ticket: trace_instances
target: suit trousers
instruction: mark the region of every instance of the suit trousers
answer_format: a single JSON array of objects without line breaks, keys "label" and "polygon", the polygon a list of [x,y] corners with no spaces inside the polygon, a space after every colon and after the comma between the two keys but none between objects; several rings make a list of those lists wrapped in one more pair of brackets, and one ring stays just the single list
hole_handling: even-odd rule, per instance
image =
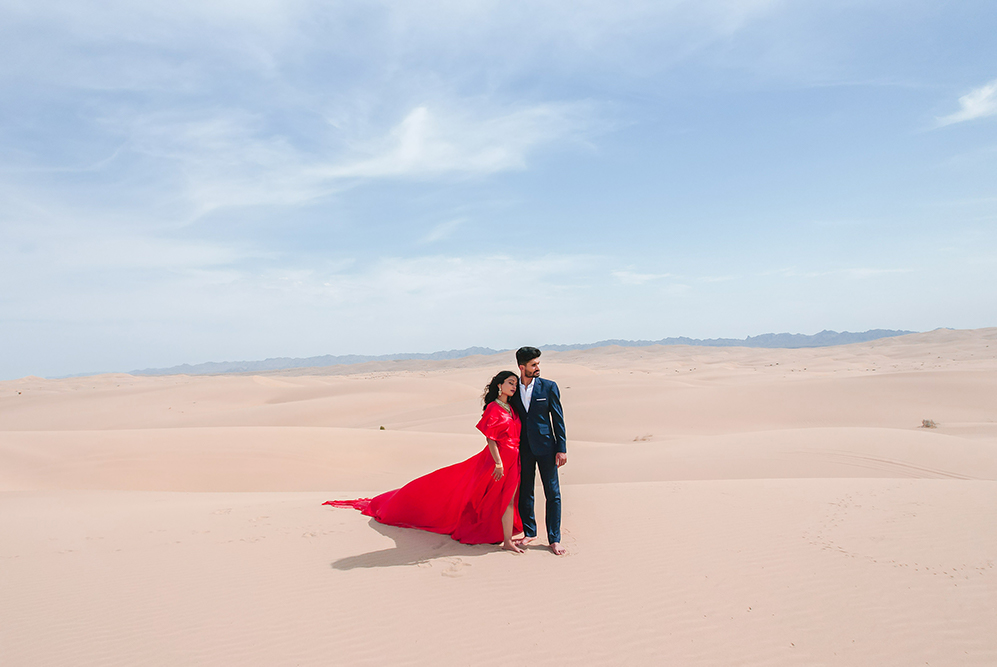
[{"label": "suit trousers", "polygon": [[561,500],[555,452],[538,456],[534,454],[527,443],[521,442],[520,450],[521,472],[519,503],[519,511],[525,535],[534,538],[537,534],[537,524],[534,512],[535,473],[538,467],[546,501],[545,512],[545,524],[549,543],[560,543]]}]

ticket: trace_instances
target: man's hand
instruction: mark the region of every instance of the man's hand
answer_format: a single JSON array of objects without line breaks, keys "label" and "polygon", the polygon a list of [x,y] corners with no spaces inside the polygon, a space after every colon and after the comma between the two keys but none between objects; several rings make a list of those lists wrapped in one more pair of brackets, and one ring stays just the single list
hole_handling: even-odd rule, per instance
[{"label": "man's hand", "polygon": [[556,466],[559,468],[566,464],[568,459],[567,454],[565,453],[557,452],[555,458],[556,462]]}]

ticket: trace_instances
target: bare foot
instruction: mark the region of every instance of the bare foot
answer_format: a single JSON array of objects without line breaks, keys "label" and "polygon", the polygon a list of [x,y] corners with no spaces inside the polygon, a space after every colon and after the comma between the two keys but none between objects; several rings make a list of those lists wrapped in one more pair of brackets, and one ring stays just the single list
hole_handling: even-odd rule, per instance
[{"label": "bare foot", "polygon": [[511,541],[502,543],[502,549],[510,551],[516,553],[524,553],[523,549],[522,549],[515,543]]},{"label": "bare foot", "polygon": [[523,547],[528,546],[538,539],[536,536],[525,536],[515,541],[518,546]]},{"label": "bare foot", "polygon": [[550,550],[556,555],[560,556],[566,554],[566,550],[558,543],[556,542],[550,544]]}]

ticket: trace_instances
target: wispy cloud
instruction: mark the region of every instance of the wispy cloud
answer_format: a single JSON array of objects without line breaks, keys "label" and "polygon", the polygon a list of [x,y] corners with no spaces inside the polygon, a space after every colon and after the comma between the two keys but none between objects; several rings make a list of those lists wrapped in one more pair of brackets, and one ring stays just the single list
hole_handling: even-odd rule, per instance
[{"label": "wispy cloud", "polygon": [[795,268],[785,268],[762,272],[757,275],[762,276],[768,276],[775,275],[787,278],[804,278],[808,279],[837,276],[854,280],[862,280],[880,276],[894,274],[911,273],[914,269],[904,268],[870,268],[861,267],[857,268],[849,268],[822,270],[812,270],[808,271]]},{"label": "wispy cloud", "polygon": [[111,280],[121,280],[129,271],[160,272],[181,272],[191,270],[227,269],[247,259],[275,258],[277,254],[261,249],[251,249],[248,244],[226,243],[134,233],[128,234],[120,230],[73,229],[64,225],[54,227],[18,225],[7,225],[4,230],[4,243],[0,245],[0,279],[12,284],[33,276],[45,280],[82,280],[91,284],[96,276],[116,276]]},{"label": "wispy cloud", "polygon": [[939,127],[972,120],[997,114],[997,79],[973,90],[959,98],[960,110],[936,120]]},{"label": "wispy cloud", "polygon": [[845,276],[857,280],[861,280],[886,275],[911,273],[914,269],[904,268],[854,268],[850,269],[845,269],[839,272]]},{"label": "wispy cloud", "polygon": [[431,243],[443,240],[450,237],[460,226],[467,222],[467,218],[455,218],[440,223],[434,226],[427,235],[422,238],[422,243]]},{"label": "wispy cloud", "polygon": [[307,202],[350,186],[357,181],[391,178],[423,179],[476,176],[526,168],[529,154],[557,142],[580,141],[600,123],[592,106],[586,103],[542,103],[496,114],[487,108],[476,113],[459,100],[452,100],[434,110],[424,105],[411,110],[400,122],[379,136],[338,136],[333,140],[332,133],[311,137],[312,146],[304,146],[301,139],[269,129],[263,117],[237,109],[219,109],[205,112],[138,115],[130,119],[113,118],[104,121],[122,129],[130,148],[180,175],[194,218],[228,206],[293,205]]},{"label": "wispy cloud", "polygon": [[[394,312],[399,308],[416,312],[422,309],[449,308],[453,306],[470,307],[472,302],[491,303],[499,302],[510,307],[521,301],[523,293],[536,293],[538,284],[548,290],[557,291],[559,285],[568,285],[592,263],[592,257],[567,255],[520,258],[503,255],[485,255],[461,257],[442,255],[431,255],[408,258],[398,257],[384,258],[353,271],[321,276],[321,282],[337,299],[354,304],[380,303],[391,307],[388,312]],[[411,300],[409,307],[402,304]]]},{"label": "wispy cloud", "polygon": [[237,109],[217,109],[206,112],[172,112],[136,115],[130,118],[109,118],[104,122],[116,124],[124,134],[130,150],[145,157],[150,163],[146,168],[154,170],[165,185],[179,183],[181,190],[177,194],[187,199],[193,219],[226,206],[291,205],[306,202],[332,191],[330,180],[307,175],[309,155],[281,134],[267,131],[260,116]]},{"label": "wispy cloud", "polygon": [[539,145],[567,138],[579,138],[580,132],[591,127],[593,116],[590,106],[584,103],[545,103],[489,117],[477,117],[464,113],[432,112],[428,106],[418,106],[384,136],[357,147],[358,152],[370,154],[367,158],[314,170],[316,176],[328,178],[429,177],[452,173],[471,174],[485,174],[525,167],[527,153]]},{"label": "wispy cloud", "polygon": [[672,277],[671,273],[663,273],[659,274],[653,273],[640,273],[628,270],[618,270],[610,273],[620,282],[627,285],[641,285],[649,282]]}]

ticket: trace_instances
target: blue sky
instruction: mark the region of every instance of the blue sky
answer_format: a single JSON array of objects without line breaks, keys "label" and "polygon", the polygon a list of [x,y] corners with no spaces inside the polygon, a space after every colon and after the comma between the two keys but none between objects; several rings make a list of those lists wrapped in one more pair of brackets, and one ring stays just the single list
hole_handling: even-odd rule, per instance
[{"label": "blue sky", "polygon": [[784,331],[973,328],[997,324],[997,12],[992,2],[711,0],[642,2],[389,2],[229,1],[0,1],[0,379],[168,366],[180,363],[326,354],[369,354],[671,336],[734,337]]}]

